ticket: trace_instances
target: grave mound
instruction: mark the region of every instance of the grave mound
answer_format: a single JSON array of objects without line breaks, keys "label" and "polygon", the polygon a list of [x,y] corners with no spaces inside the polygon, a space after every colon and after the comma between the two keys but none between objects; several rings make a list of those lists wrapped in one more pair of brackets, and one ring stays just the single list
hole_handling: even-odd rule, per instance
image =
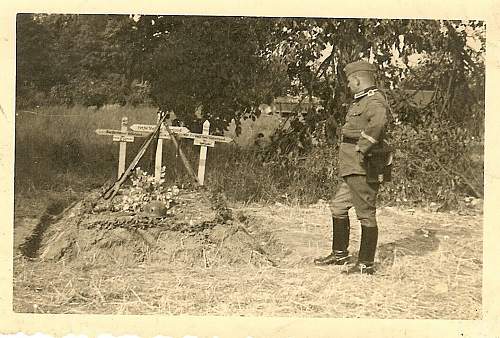
[{"label": "grave mound", "polygon": [[49,206],[33,232],[20,247],[22,253],[27,257],[47,261],[63,261],[74,264],[96,265],[107,264],[129,265],[159,261],[166,263],[181,263],[186,265],[208,267],[213,266],[246,264],[259,265],[276,265],[284,253],[283,246],[271,233],[242,214],[236,215],[227,206],[223,195],[219,193],[209,193],[204,190],[181,190],[164,217],[156,217],[139,212],[132,212],[116,210],[113,205],[125,197],[119,194],[112,203],[99,199],[100,191],[93,191],[83,199],[68,206],[56,215],[51,214],[53,207]]}]

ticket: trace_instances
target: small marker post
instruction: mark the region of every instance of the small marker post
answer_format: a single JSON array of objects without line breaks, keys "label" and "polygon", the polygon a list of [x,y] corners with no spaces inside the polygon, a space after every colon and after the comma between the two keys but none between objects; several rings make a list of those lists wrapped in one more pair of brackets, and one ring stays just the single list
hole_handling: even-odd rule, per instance
[{"label": "small marker post", "polygon": [[[123,174],[125,170],[126,154],[126,146],[127,142],[124,140],[120,140],[119,149],[119,153],[118,174],[118,178]],[[128,119],[127,117],[122,117],[121,124],[121,131],[127,133]]]},{"label": "small marker post", "polygon": [[[207,152],[207,146],[202,144],[201,145],[200,150],[200,154],[198,172],[198,179],[199,183],[203,186],[204,184],[204,180],[206,164]],[[202,134],[205,135],[209,135],[210,123],[207,119],[203,125],[203,129]]]},{"label": "small marker post", "polygon": [[[161,178],[162,159],[163,149],[163,140],[162,138],[158,138],[155,160],[155,181],[159,182]],[[161,117],[161,113],[158,113],[158,120],[156,121],[160,121]],[[161,131],[164,125],[162,124],[161,128],[160,126],[160,131]]]}]

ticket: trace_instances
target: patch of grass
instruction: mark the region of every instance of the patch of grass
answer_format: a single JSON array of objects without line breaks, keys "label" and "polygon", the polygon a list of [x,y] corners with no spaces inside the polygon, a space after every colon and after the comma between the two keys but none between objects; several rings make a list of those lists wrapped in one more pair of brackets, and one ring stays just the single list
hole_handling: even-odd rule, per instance
[{"label": "patch of grass", "polygon": [[47,190],[60,190],[68,187],[77,188],[83,188],[81,183],[86,180],[90,180],[92,185],[102,183],[104,177],[108,177],[116,167],[118,155],[118,147],[116,143],[112,144],[110,137],[103,137],[95,134],[95,129],[102,128],[119,129],[121,116],[128,116],[131,124],[153,119],[154,113],[154,108],[131,108],[125,107],[94,110],[77,106],[72,108],[60,107],[54,107],[40,108],[35,111],[17,111],[16,120],[15,163],[16,191],[22,191],[38,189]]}]

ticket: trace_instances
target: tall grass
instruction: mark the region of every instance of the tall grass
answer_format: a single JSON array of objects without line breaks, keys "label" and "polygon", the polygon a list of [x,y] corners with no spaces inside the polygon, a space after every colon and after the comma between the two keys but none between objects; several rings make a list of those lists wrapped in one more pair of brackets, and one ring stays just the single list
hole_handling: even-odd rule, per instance
[{"label": "tall grass", "polygon": [[[35,111],[18,110],[16,114],[15,169],[15,184],[17,192],[33,189],[49,189],[56,190],[68,187],[75,189],[85,189],[86,184],[93,186],[100,184],[115,171],[118,155],[118,145],[112,142],[110,137],[99,136],[95,133],[95,129],[102,128],[119,129],[121,117],[126,115],[129,119],[129,123],[150,123],[156,119],[153,108],[149,107],[141,108],[115,107],[97,110],[89,109],[79,106],[69,108],[59,106],[39,108]],[[129,150],[133,152],[134,144]]]},{"label": "tall grass", "polygon": [[[107,181],[116,178],[118,158],[118,144],[112,141],[110,136],[97,136],[94,129],[102,128],[119,129],[122,116],[127,116],[130,125],[136,123],[154,124],[156,120],[156,107],[105,107],[98,110],[78,107],[52,107],[39,108],[36,112],[18,111],[16,117],[15,189],[17,193],[43,190],[62,191],[70,188],[75,191],[84,191],[101,186]],[[267,156],[264,162],[260,148],[253,146],[256,134],[262,132],[267,138],[281,121],[276,118],[266,116],[254,122],[250,120],[243,121],[241,134],[235,143],[217,144],[215,148],[209,148],[205,181],[207,186],[224,192],[230,199],[245,202],[316,202],[319,198],[328,199],[333,195],[338,181],[336,167],[337,147],[319,147],[303,157],[292,161],[276,157],[274,161]],[[436,135],[428,128],[420,131],[423,146],[413,143],[414,135],[396,134],[394,138],[397,148],[393,182],[382,187],[381,194],[381,203],[410,203],[425,204],[433,201],[444,202],[459,208],[458,203],[470,190],[454,178],[436,167],[435,161],[420,161],[419,158],[429,158],[430,152],[440,150],[444,158],[451,156],[445,149],[437,148],[428,135]],[[190,179],[171,142],[164,142],[163,165],[167,166],[166,179],[171,184],[189,184]],[[469,176],[482,178],[482,146],[477,148],[466,146],[467,151],[458,154],[455,167],[459,168],[458,164],[472,168]],[[190,139],[180,139],[181,145],[196,172],[200,150]],[[151,172],[154,165],[154,150],[150,149],[138,164],[142,169]],[[144,139],[136,138],[136,142],[127,144],[127,164],[134,157]],[[236,138],[233,124],[226,135]],[[444,135],[442,140],[450,140],[449,136]],[[409,170],[418,170],[410,176]]]},{"label": "tall grass", "polygon": [[[35,190],[64,190],[69,189],[83,191],[100,186],[110,179],[116,178],[118,158],[118,144],[113,142],[110,136],[100,136],[95,134],[95,128],[119,129],[122,116],[128,116],[129,125],[136,123],[154,124],[156,120],[156,109],[152,107],[107,107],[97,110],[79,106],[69,108],[56,106],[39,108],[35,111],[18,110],[16,118],[16,143],[15,186],[17,192],[27,192]],[[264,164],[259,155],[259,150],[252,147],[255,133],[262,131],[267,138],[280,120],[266,117],[257,121],[243,121],[242,132],[238,139],[238,144],[219,144],[214,148],[209,148],[207,161],[206,184],[210,187],[224,191],[230,199],[248,202],[261,201],[296,200],[316,194],[314,188],[318,184],[310,184],[316,175],[307,172],[311,169],[304,165],[303,175],[298,175],[296,170],[292,172],[276,164]],[[168,182],[180,184],[189,183],[189,178],[178,155],[170,142],[165,142],[164,147],[163,164],[167,167],[166,178]],[[192,140],[182,139],[181,145],[192,166],[196,171],[200,148],[192,145]],[[136,138],[136,142],[127,144],[127,165],[137,152],[143,139]],[[151,171],[153,164],[153,153],[151,149],[139,164],[145,171]],[[236,137],[233,124],[226,134],[232,137]]]}]

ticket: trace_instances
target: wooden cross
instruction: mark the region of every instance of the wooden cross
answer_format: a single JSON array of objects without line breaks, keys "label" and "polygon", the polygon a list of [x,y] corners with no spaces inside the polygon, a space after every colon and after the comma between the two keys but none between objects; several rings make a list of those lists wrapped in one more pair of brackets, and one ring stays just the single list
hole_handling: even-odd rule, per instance
[{"label": "wooden cross", "polygon": [[[134,142],[134,136],[124,135],[113,135],[113,141],[118,142],[120,142],[119,149],[119,154],[118,175],[119,178],[122,175],[125,170],[126,156],[126,143],[129,142]],[[127,131],[128,119],[127,117],[122,117],[121,125],[121,129],[122,133]]]},{"label": "wooden cross", "polygon": [[[210,135],[210,123],[207,119],[203,125],[203,129],[202,134],[192,133],[186,127],[167,126],[162,125],[160,130],[155,160],[155,178],[158,182],[161,177],[163,139],[171,139],[166,127],[174,134],[181,138],[188,138],[193,139],[193,144],[200,146],[200,154],[198,170],[198,180],[201,186],[204,184],[207,154],[207,147],[215,147],[215,142],[227,143],[232,142],[231,138],[222,136]],[[113,141],[120,142],[118,170],[118,177],[120,177],[125,170],[126,142],[134,142],[135,137],[148,137],[155,129],[156,125],[132,124],[128,130],[128,118],[123,116],[120,130],[106,129],[97,129],[95,134],[113,136]]]},{"label": "wooden cross", "polygon": [[191,132],[178,134],[179,137],[184,138],[188,138],[193,139],[193,144],[201,146],[200,149],[200,154],[198,170],[198,180],[200,185],[204,185],[204,181],[206,165],[207,151],[207,147],[215,147],[215,143],[218,142],[227,143],[232,142],[232,139],[228,137],[212,135],[209,134],[210,127],[210,123],[207,119],[203,125],[203,129],[202,134],[192,133]]},{"label": "wooden cross", "polygon": [[[106,129],[96,129],[96,134],[104,136],[112,136],[114,142],[119,142],[119,144],[118,178],[122,175],[125,170],[126,162],[126,144],[135,141],[135,137],[148,137],[155,129],[156,125],[143,125],[135,124],[129,127],[133,130],[128,129],[128,117],[122,117],[120,130]],[[160,131],[157,149],[156,151],[155,168],[155,179],[159,180],[161,175],[161,165],[162,147],[163,139],[171,139],[167,132],[166,132],[163,125],[163,131]],[[174,134],[190,132],[188,128],[182,127],[169,127]]]},{"label": "wooden cross", "polygon": [[[159,182],[161,178],[162,159],[163,149],[163,139],[158,136],[157,149],[156,148],[155,163],[155,179],[158,183]],[[161,114],[159,113],[158,112],[157,121],[159,122],[161,118]],[[161,127],[164,127],[163,123]]]},{"label": "wooden cross", "polygon": [[[195,138],[193,142],[194,145],[201,145],[200,150],[200,154],[198,170],[198,180],[200,184],[200,185],[204,185],[204,180],[206,164],[207,150],[207,145],[204,144],[203,140],[197,139]],[[205,135],[209,135],[210,123],[207,119],[203,125],[203,129],[202,134]],[[215,145],[209,145],[213,147]],[[216,142],[212,141],[210,141],[214,143]]]}]

